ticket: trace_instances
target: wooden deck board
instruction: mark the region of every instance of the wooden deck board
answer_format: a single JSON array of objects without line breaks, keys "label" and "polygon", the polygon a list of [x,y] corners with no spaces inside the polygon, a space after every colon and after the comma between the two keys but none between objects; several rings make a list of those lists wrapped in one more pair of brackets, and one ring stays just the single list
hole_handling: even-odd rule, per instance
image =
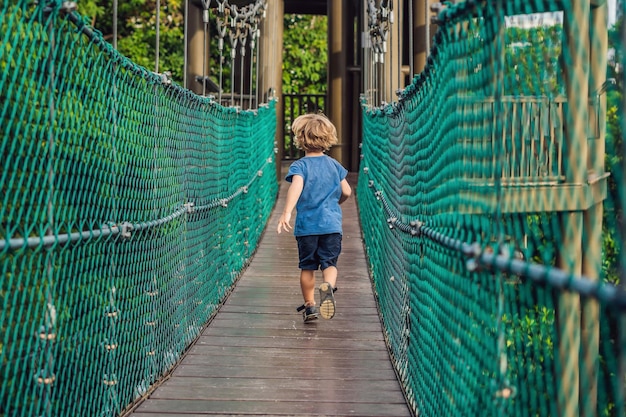
[{"label": "wooden deck board", "polygon": [[[297,264],[297,246],[292,234],[276,234],[276,224],[283,207],[287,186],[283,181],[277,203],[255,256],[217,315],[167,379],[129,415],[133,417],[267,416],[411,416],[392,367],[386,347],[368,274],[354,197],[344,204],[344,232],[342,253],[338,265],[337,314],[331,321],[321,319],[306,325],[295,308],[302,303]],[[321,284],[321,273],[317,273],[317,282]],[[355,177],[351,175],[350,180],[354,185]]]}]

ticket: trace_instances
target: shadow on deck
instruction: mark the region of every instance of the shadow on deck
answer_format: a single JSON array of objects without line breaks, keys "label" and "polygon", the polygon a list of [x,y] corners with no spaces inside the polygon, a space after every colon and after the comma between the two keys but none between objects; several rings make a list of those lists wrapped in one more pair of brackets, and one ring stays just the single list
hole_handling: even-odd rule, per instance
[{"label": "shadow on deck", "polygon": [[[308,416],[411,416],[388,355],[367,269],[355,198],[344,203],[344,228],[343,249],[338,265],[337,314],[332,320],[321,319],[305,325],[295,309],[302,301],[299,285],[297,246],[292,234],[276,234],[276,225],[283,208],[288,184],[282,180],[277,203],[255,256],[220,310],[166,381],[129,415],[135,417],[160,417],[221,415]],[[350,174],[349,179],[355,191],[356,175]],[[322,274],[318,272],[316,277],[319,286]]]}]

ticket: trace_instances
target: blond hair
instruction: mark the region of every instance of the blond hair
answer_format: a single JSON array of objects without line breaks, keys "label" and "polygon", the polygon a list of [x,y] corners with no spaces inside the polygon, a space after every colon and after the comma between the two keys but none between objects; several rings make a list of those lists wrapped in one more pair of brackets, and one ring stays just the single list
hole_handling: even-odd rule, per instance
[{"label": "blond hair", "polygon": [[333,145],[338,143],[337,132],[336,128],[328,118],[322,114],[304,114],[296,118],[293,122],[291,128],[294,134],[296,147],[307,152],[317,152],[328,151]]}]

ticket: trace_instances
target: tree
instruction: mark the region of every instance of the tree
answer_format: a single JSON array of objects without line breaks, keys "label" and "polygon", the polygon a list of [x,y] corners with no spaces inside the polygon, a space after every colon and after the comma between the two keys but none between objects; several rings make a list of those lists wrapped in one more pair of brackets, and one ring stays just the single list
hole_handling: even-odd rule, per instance
[{"label": "tree", "polygon": [[[130,0],[118,2],[118,48],[119,52],[134,62],[150,70],[154,70],[156,61],[156,2],[152,0]],[[173,80],[181,84],[184,77],[184,0],[160,0],[159,37],[159,72],[171,71]],[[100,31],[106,41],[113,43],[113,0],[100,1],[96,0],[87,0],[79,3],[79,13],[88,18],[91,25]]]},{"label": "tree", "polygon": [[283,94],[322,94],[326,92],[327,78],[327,16],[307,15],[298,15],[292,14],[285,16],[284,21],[283,85]]}]

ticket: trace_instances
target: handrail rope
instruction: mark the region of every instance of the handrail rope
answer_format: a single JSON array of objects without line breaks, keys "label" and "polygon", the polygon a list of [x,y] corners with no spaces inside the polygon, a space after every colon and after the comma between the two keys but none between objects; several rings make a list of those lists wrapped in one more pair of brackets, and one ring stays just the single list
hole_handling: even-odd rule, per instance
[{"label": "handrail rope", "polygon": [[[412,236],[424,235],[433,241],[455,251],[460,252],[468,258],[466,265],[469,271],[474,271],[480,267],[492,268],[526,278],[538,283],[545,283],[556,288],[573,291],[585,297],[592,297],[603,303],[615,308],[622,312],[626,312],[626,290],[613,284],[599,280],[595,280],[585,275],[574,275],[561,269],[513,258],[507,253],[496,254],[484,251],[479,242],[469,243],[450,237],[428,226],[423,222],[416,219],[409,222],[402,221],[398,211],[393,208],[386,199],[382,190],[376,186],[374,180],[369,180],[368,186],[373,189],[376,199],[381,202],[387,216],[387,222],[391,228],[395,228]],[[365,166],[363,170],[365,174],[369,174],[369,169]]]},{"label": "handrail rope", "polygon": [[185,214],[189,214],[201,211],[206,211],[220,207],[227,207],[229,202],[233,200],[242,194],[246,194],[251,186],[258,178],[262,176],[265,169],[273,160],[272,156],[265,160],[263,165],[249,181],[245,186],[240,187],[228,197],[213,200],[208,204],[197,206],[192,202],[188,202],[183,204],[172,213],[164,217],[158,219],[137,223],[123,221],[118,223],[111,222],[103,225],[100,229],[54,235],[23,238],[13,238],[0,240],[0,252],[8,248],[9,251],[27,247],[31,248],[40,246],[45,247],[57,244],[62,244],[110,236],[120,235],[125,238],[130,237],[130,232],[145,230],[158,227],[168,223],[180,217]]}]

